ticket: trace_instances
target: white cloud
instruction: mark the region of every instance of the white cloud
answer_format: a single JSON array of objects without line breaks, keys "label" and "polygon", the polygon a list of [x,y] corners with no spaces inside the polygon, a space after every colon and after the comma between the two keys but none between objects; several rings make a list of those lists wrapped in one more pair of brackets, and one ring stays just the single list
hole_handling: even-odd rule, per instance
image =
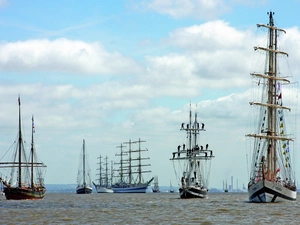
[{"label": "white cloud", "polygon": [[150,10],[157,11],[158,13],[170,15],[172,17],[176,18],[191,17],[203,19],[213,19],[219,16],[220,14],[227,13],[231,10],[224,0],[184,0],[186,1],[178,0],[156,0],[148,1],[150,0],[141,1],[140,6],[141,6]]},{"label": "white cloud", "polygon": [[33,40],[13,42],[2,42],[0,46],[0,69],[8,71],[40,71],[63,72],[76,74],[80,73],[105,75],[110,74],[135,74],[142,71],[140,65],[129,57],[124,56],[118,52],[109,53],[100,43],[87,43],[82,41],[70,40],[62,38],[51,41],[46,39],[40,40]]}]

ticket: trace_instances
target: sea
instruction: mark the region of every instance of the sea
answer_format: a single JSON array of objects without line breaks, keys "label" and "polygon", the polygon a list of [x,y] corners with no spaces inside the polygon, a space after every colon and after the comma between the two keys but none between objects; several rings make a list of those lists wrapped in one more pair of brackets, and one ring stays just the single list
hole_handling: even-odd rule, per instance
[{"label": "sea", "polygon": [[205,225],[218,224],[300,224],[300,207],[299,200],[295,201],[283,201],[276,203],[271,203],[261,204],[248,202],[248,197],[247,193],[209,193],[208,199],[179,199],[179,193],[170,193],[166,192],[156,193],[134,194],[101,194],[96,193],[84,195],[79,195],[74,192],[64,192],[60,193],[56,192],[49,193],[41,200],[22,200],[18,201],[10,200],[5,200],[4,196],[1,196],[0,205],[0,214],[1,224],[68,224],[112,224],[118,225],[135,224],[170,224],[174,225],[189,224],[201,224]]}]

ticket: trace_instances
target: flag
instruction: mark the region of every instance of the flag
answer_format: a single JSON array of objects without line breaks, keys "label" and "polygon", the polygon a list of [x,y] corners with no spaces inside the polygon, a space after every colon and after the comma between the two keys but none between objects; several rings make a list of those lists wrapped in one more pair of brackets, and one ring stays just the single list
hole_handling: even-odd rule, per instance
[{"label": "flag", "polygon": [[278,99],[281,99],[282,97],[282,93],[280,93],[278,97]]},{"label": "flag", "polygon": [[35,132],[34,120],[32,116],[32,130],[34,134]]},{"label": "flag", "polygon": [[286,146],[286,144],[283,144],[282,148],[285,148]]}]

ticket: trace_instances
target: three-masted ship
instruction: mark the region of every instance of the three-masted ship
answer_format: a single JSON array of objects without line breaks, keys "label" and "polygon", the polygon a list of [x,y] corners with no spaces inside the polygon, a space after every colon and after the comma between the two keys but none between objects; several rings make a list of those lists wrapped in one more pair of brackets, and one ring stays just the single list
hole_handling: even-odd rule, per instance
[{"label": "three-masted ship", "polygon": [[206,198],[207,196],[209,179],[211,163],[211,159],[214,157],[213,152],[207,143],[204,147],[200,142],[200,132],[205,132],[205,127],[204,123],[199,124],[197,117],[197,113],[195,113],[193,118],[191,109],[190,108],[189,116],[189,120],[186,124],[184,123],[181,124],[181,131],[185,132],[186,140],[183,144],[178,146],[176,151],[172,153],[173,158],[169,159],[173,162],[173,165],[177,179],[180,181],[180,186],[179,190],[180,198]]},{"label": "three-masted ship", "polygon": [[[111,188],[111,180],[109,177],[108,161],[107,163],[108,158],[106,155],[105,159],[105,163],[102,162],[102,158],[103,158],[100,154],[100,157],[98,157],[99,161],[99,167],[97,168],[98,174],[95,174],[99,176],[97,180],[96,178],[97,182],[98,180],[97,184],[93,182],[93,184],[96,189],[97,193],[113,193],[112,189]],[[104,169],[102,165],[106,166],[105,167]]]},{"label": "three-masted ship", "polygon": [[296,200],[297,191],[296,193],[295,175],[292,166],[292,146],[293,138],[289,133],[285,114],[292,110],[283,105],[283,88],[287,86],[290,82],[287,78],[282,76],[279,70],[278,55],[285,56],[288,54],[278,49],[278,38],[280,33],[286,33],[283,29],[277,28],[274,24],[273,12],[269,12],[269,24],[258,24],[257,26],[268,30],[268,40],[267,47],[254,47],[255,50],[266,52],[266,61],[265,71],[251,74],[257,83],[256,87],[263,89],[258,93],[262,93],[258,101],[249,102],[252,106],[258,108],[259,115],[256,122],[256,133],[245,135],[254,139],[252,150],[252,156],[250,172],[250,180],[248,184],[248,192],[250,202],[274,202],[279,198],[290,200]]},{"label": "three-masted ship", "polygon": [[21,128],[21,102],[19,96],[18,100],[19,110],[19,126],[17,139],[15,143],[12,156],[12,160],[9,162],[0,162],[0,168],[6,170],[4,169],[9,169],[8,175],[5,177],[1,172],[0,182],[2,182],[4,186],[4,190],[5,196],[7,200],[34,200],[41,199],[45,196],[46,190],[44,183],[44,178],[46,165],[38,160],[34,143],[34,134],[35,130],[34,125],[34,119],[32,115],[32,127],[31,146],[29,156],[26,150],[26,145],[23,136]]},{"label": "three-masted ship", "polygon": [[[152,171],[148,170],[144,170],[142,168],[152,166],[149,164],[143,164],[142,162],[151,158],[147,157],[142,157],[142,152],[149,150],[147,149],[141,149],[141,143],[146,141],[139,140],[135,141],[128,140],[130,141],[123,144],[129,144],[129,148],[127,151],[123,148],[127,147],[123,145],[117,146],[120,150],[120,154],[116,154],[116,156],[120,156],[120,161],[114,164],[119,165],[119,168],[115,170],[118,174],[114,177],[118,180],[116,183],[112,185],[112,190],[116,193],[145,193],[148,187],[154,179],[153,177],[148,181],[144,181],[142,174],[149,173]],[[131,145],[138,143],[138,149],[133,149]]]}]

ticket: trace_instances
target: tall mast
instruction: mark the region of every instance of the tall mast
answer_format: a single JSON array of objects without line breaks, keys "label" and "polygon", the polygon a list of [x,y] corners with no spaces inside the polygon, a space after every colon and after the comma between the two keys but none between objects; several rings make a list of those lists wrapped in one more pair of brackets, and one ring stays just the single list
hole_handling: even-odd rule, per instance
[{"label": "tall mast", "polygon": [[120,154],[118,155],[117,153],[116,156],[119,156],[121,157],[120,164],[120,181],[121,183],[124,182],[123,177],[123,157],[124,151],[123,153],[123,148],[127,146],[122,145],[122,142],[120,146],[117,146],[117,148],[120,148]]},{"label": "tall mast", "polygon": [[139,141],[137,141],[139,144],[139,148],[138,153],[139,151],[138,162],[138,176],[139,184],[142,183],[142,171],[141,166],[142,168],[141,159],[142,161],[141,154],[141,142],[147,142],[145,141],[141,141],[139,137]]},{"label": "tall mast", "polygon": [[34,118],[32,114],[32,131],[31,146],[31,188],[34,188],[34,184],[33,171],[34,155],[34,135],[33,137],[34,129]]},{"label": "tall mast", "polygon": [[85,178],[85,141],[83,138],[83,185],[85,186],[86,185]]},{"label": "tall mast", "polygon": [[132,184],[132,159],[131,154],[132,152],[131,145],[133,142],[132,143],[130,139],[129,138],[129,142],[125,142],[124,144],[129,144],[129,152],[128,150],[129,156],[129,168],[128,172],[129,180],[129,184]]},{"label": "tall mast", "polygon": [[18,150],[19,155],[18,170],[19,168],[18,173],[18,186],[21,187],[21,182],[22,184],[21,178],[22,174],[21,167],[21,163],[22,157],[21,159],[22,144],[22,140],[21,123],[21,107],[20,109],[21,104],[20,100],[20,96],[18,97],[19,113],[19,137],[18,142],[19,146]]},{"label": "tall mast", "polygon": [[105,166],[106,166],[105,169],[105,187],[108,187],[108,163],[107,162],[108,158],[106,155],[105,161],[106,159]]},{"label": "tall mast", "polygon": [[102,174],[101,176],[102,171],[102,167],[101,160],[102,156],[100,154],[100,157],[98,157],[99,161],[99,185],[102,186]]}]

